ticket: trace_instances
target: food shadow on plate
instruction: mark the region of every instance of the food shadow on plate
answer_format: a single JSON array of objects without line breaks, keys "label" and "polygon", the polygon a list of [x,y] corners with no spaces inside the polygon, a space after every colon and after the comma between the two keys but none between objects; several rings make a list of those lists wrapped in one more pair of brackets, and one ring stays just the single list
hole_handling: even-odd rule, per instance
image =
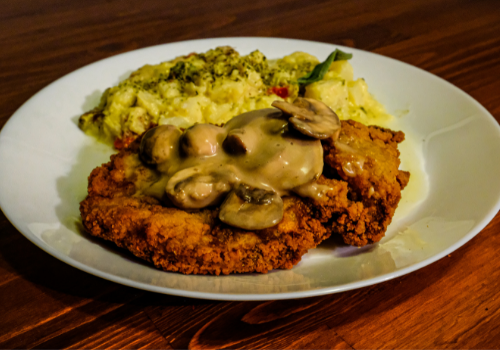
[{"label": "food shadow on plate", "polygon": [[[56,208],[56,214],[60,222],[64,226],[68,229],[78,232],[75,228],[75,223],[81,222],[79,210],[79,204],[87,195],[88,177],[93,169],[104,163],[108,162],[111,154],[115,153],[111,146],[99,142],[89,136],[86,136],[86,141],[77,154],[69,172],[65,175],[56,179],[56,188],[61,201]],[[90,94],[85,97],[85,101],[82,105],[82,114],[98,106],[103,92],[99,90],[95,90]],[[71,121],[78,126],[78,121],[81,114],[71,117]]]},{"label": "food shadow on plate", "polygon": [[[79,204],[87,195],[88,177],[93,169],[109,161],[111,155],[116,152],[110,145],[98,142],[90,136],[86,136],[86,140],[76,156],[75,160],[67,174],[56,179],[56,187],[60,200],[55,209],[56,215],[61,223],[60,227],[53,227],[42,232],[41,237],[44,241],[64,254],[68,255],[83,263],[90,262],[85,256],[91,257],[95,256],[95,245],[99,246],[103,250],[118,255],[123,259],[146,266],[144,261],[134,256],[127,251],[118,247],[112,243],[94,237],[85,232],[81,220],[79,209]],[[99,103],[102,94],[100,90],[96,90],[87,96],[81,111],[87,111],[96,107]],[[77,125],[80,114],[70,119]]]},{"label": "food shadow on plate", "polygon": [[357,247],[346,244],[343,240],[341,236],[334,234],[322,242],[317,246],[321,248],[330,250],[334,256],[341,258],[344,257],[354,256],[370,252],[376,249],[377,243],[373,244],[369,244],[365,246],[361,247]]},{"label": "food shadow on plate", "polygon": [[81,107],[82,111],[82,113],[74,116],[70,118],[73,123],[78,126],[79,122],[79,119],[82,114],[87,112],[90,111],[98,106],[99,106],[103,93],[103,91],[99,90],[94,90],[93,92],[85,97],[85,101],[83,103]]},{"label": "food shadow on plate", "polygon": [[135,71],[133,70],[129,70],[123,73],[123,74],[119,76],[115,84],[112,85],[115,86],[119,84],[130,77],[130,75]]}]

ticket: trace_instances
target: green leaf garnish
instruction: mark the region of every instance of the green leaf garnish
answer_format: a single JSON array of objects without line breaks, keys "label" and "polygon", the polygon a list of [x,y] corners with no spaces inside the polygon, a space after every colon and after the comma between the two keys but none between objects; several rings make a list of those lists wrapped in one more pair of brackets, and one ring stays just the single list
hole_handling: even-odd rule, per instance
[{"label": "green leaf garnish", "polygon": [[315,66],[313,70],[309,73],[302,77],[297,80],[298,83],[303,86],[308,85],[321,80],[328,71],[331,65],[334,61],[347,60],[352,59],[352,54],[343,52],[343,51],[337,49],[331,53],[325,61]]}]

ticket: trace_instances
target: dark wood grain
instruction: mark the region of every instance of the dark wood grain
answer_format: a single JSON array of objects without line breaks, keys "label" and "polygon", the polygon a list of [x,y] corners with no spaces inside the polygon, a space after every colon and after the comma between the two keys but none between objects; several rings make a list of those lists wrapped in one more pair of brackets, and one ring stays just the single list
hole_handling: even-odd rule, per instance
[{"label": "dark wood grain", "polygon": [[[500,260],[497,253],[500,246],[500,214],[479,235],[449,256],[415,272],[391,281],[349,292],[299,300],[258,302],[223,302],[189,299],[151,293],[123,286],[86,274],[55,259],[29,242],[0,213],[0,348],[273,348],[319,348],[350,349],[383,348],[500,348]],[[500,120],[500,5],[498,1],[434,0],[400,2],[385,0],[332,1],[266,0],[239,1],[151,0],[138,2],[124,1],[4,0],[0,4],[0,128],[4,125],[17,108],[43,87],[62,76],[85,65],[116,54],[153,45],[191,39],[232,36],[259,36],[297,38],[345,45],[379,53],[420,67],[449,81],[470,94]]]}]

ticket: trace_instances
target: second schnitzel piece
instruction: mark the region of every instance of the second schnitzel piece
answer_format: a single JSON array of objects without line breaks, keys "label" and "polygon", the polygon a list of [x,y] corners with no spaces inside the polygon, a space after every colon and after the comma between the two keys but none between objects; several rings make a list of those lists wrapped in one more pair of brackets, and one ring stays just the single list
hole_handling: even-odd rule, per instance
[{"label": "second schnitzel piece", "polygon": [[324,150],[325,172],[333,178],[341,179],[347,182],[349,190],[348,199],[363,206],[358,219],[352,220],[346,216],[340,216],[331,224],[332,232],[342,235],[344,242],[351,245],[361,246],[379,241],[384,235],[387,228],[391,221],[401,197],[401,190],[405,188],[409,180],[410,172],[399,170],[400,161],[397,144],[404,140],[404,133],[400,131],[396,132],[376,126],[367,127],[357,121],[344,121],[342,125],[342,130],[338,139],[334,141],[328,138],[323,146]]},{"label": "second schnitzel piece", "polygon": [[[170,125],[150,130],[128,148],[113,156],[109,163],[94,169],[89,178],[88,196],[80,205],[84,227],[90,234],[109,240],[164,270],[200,274],[227,274],[237,272],[264,272],[278,268],[290,268],[300,260],[302,255],[332,234],[340,234],[346,243],[360,246],[380,240],[391,220],[409,176],[406,172],[399,171],[397,144],[404,139],[404,134],[376,127],[368,127],[352,121],[340,122],[334,113],[314,101],[303,99],[292,105],[277,104],[285,113],[272,109],[253,112],[236,117],[224,126],[197,125],[183,132]],[[315,113],[303,113],[303,107]]]}]

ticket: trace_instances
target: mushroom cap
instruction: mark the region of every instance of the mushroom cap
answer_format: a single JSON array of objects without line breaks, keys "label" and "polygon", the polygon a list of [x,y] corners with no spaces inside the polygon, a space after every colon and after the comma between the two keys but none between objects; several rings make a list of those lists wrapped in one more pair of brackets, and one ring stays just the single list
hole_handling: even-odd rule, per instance
[{"label": "mushroom cap", "polygon": [[219,146],[219,139],[221,139],[224,132],[224,129],[218,126],[211,124],[196,124],[186,130],[182,136],[180,142],[183,153],[188,156],[210,156],[217,153]]},{"label": "mushroom cap", "polygon": [[141,141],[139,152],[140,159],[147,164],[151,165],[154,164],[158,164],[166,161],[171,158],[177,149],[179,139],[182,133],[176,126],[170,125],[161,125],[147,131],[144,135]]},{"label": "mushroom cap", "polygon": [[303,134],[318,139],[322,139],[333,138],[335,141],[339,136],[341,125],[339,117],[327,105],[320,101],[313,99],[299,97],[291,104],[285,101],[274,101],[271,105],[290,115],[289,122],[294,128]]},{"label": "mushroom cap", "polygon": [[170,178],[168,182],[165,190],[168,197],[175,206],[186,209],[197,209],[219,204],[223,199],[226,193],[230,191],[231,186],[227,178],[222,174],[206,174],[198,167],[192,167],[180,171]]},{"label": "mushroom cap", "polygon": [[240,184],[232,191],[228,195],[220,207],[219,218],[221,221],[229,225],[247,230],[260,230],[277,225],[282,220],[283,214],[283,202],[280,196],[276,192],[253,188],[243,184]]}]

